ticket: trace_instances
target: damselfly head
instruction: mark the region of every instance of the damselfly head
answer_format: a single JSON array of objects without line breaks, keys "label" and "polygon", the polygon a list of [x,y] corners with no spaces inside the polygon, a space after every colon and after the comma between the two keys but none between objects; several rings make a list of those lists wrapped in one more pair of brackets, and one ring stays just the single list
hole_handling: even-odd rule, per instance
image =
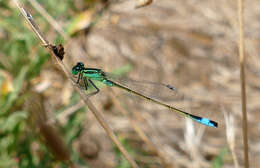
[{"label": "damselfly head", "polygon": [[72,73],[73,75],[77,75],[80,71],[84,69],[84,64],[82,62],[78,62],[72,69]]}]

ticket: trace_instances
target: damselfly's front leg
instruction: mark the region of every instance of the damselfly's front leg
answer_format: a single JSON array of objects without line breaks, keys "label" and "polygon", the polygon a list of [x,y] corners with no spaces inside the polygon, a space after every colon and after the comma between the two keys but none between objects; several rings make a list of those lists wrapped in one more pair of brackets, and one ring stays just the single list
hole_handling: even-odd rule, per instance
[{"label": "damselfly's front leg", "polygon": [[84,86],[85,86],[85,90],[89,89],[88,88],[88,83],[86,79],[87,78],[83,78]]},{"label": "damselfly's front leg", "polygon": [[82,77],[81,73],[78,74],[77,82],[75,83],[79,84],[79,82]]},{"label": "damselfly's front leg", "polygon": [[[79,85],[77,86],[84,90],[87,90],[88,88],[88,83],[85,77],[82,77],[84,76],[80,73],[79,73],[76,83],[77,84]],[[81,86],[80,81],[83,79],[84,86]]]}]

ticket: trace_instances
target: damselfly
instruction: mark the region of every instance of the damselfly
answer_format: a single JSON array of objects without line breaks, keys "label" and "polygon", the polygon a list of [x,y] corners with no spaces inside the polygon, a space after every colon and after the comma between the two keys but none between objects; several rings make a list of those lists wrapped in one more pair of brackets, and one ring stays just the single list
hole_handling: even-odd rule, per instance
[{"label": "damselfly", "polygon": [[[78,62],[72,69],[72,74],[74,75],[78,75],[77,78],[77,83],[78,85],[81,81],[83,84],[86,91],[89,87],[91,85],[97,90],[87,95],[91,96],[96,94],[99,92],[99,88],[95,85],[93,81],[97,81],[101,82],[107,86],[120,88],[128,92],[141,97],[152,102],[165,107],[172,111],[173,111],[191,119],[201,124],[212,127],[218,127],[218,123],[209,119],[190,114],[179,109],[171,106],[155,99],[150,96],[145,95],[138,91],[134,89],[128,87],[122,84],[118,81],[113,80],[109,75],[102,70],[101,69],[91,68],[85,68],[83,63],[82,62]],[[171,90],[175,90],[175,88],[170,85],[163,84],[161,83],[156,83],[167,88]]]}]

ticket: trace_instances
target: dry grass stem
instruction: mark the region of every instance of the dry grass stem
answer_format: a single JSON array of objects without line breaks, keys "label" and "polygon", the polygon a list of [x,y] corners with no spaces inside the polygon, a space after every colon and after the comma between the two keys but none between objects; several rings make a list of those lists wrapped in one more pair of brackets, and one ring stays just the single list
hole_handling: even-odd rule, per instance
[{"label": "dry grass stem", "polygon": [[39,30],[37,25],[35,25],[35,21],[34,23],[33,18],[31,14],[25,11],[25,9],[21,7],[20,6],[16,0],[14,0],[15,3],[22,14],[26,20],[27,22],[36,34],[39,39],[40,39],[44,46],[46,46],[50,45],[48,41],[42,34]]},{"label": "dry grass stem", "polygon": [[245,168],[248,168],[249,166],[248,147],[248,133],[247,116],[246,97],[246,88],[245,69],[245,64],[244,45],[244,29],[243,10],[244,6],[243,5],[244,1],[242,0],[238,0],[238,14],[239,32],[239,41],[238,43],[239,47],[240,65],[240,73],[241,91],[241,100],[242,104],[243,128],[243,134],[244,150]]},{"label": "dry grass stem", "polygon": [[28,0],[35,9],[52,25],[56,31],[60,34],[67,40],[69,39],[69,36],[65,33],[63,29],[52,16],[48,14],[48,13],[37,1],[33,0]]},{"label": "dry grass stem", "polygon": [[40,32],[37,25],[35,24],[31,15],[26,11],[22,8],[21,8],[19,4],[14,0],[15,3],[32,28],[36,34],[41,40],[43,44],[47,47],[53,59],[55,65],[56,65],[65,73],[66,77],[70,80],[73,85],[74,89],[79,93],[84,102],[92,112],[98,121],[104,129],[110,138],[116,145],[125,157],[129,162],[133,168],[137,168],[139,167],[133,159],[128,153],[117,138],[112,130],[104,118],[102,113],[97,110],[96,108],[88,98],[84,92],[76,85],[76,82],[72,75],[68,70],[61,60],[57,57],[53,51],[52,45],[48,43],[48,42]]}]

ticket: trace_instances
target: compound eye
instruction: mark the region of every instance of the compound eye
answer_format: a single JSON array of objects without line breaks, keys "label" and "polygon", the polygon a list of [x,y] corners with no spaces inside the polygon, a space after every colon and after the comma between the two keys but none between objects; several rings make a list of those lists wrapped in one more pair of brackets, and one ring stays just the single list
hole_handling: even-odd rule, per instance
[{"label": "compound eye", "polygon": [[79,62],[79,65],[83,67],[84,67],[84,64],[81,62]]},{"label": "compound eye", "polygon": [[72,73],[73,75],[77,75],[79,73],[80,69],[78,66],[76,66],[72,68]]}]

